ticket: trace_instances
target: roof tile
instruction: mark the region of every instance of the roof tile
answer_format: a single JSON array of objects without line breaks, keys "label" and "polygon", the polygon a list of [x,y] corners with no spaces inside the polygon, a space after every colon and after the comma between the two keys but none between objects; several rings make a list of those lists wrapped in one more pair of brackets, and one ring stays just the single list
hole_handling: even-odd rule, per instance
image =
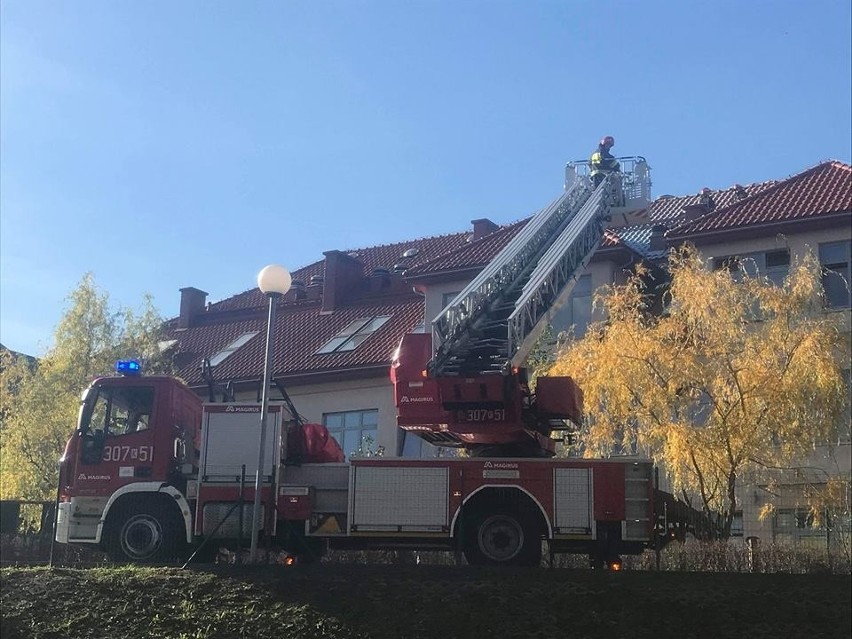
[{"label": "roof tile", "polygon": [[[423,305],[421,296],[408,295],[404,298],[346,306],[328,314],[321,313],[319,304],[311,308],[289,309],[282,304],[276,318],[273,342],[273,375],[295,375],[309,371],[313,373],[388,364],[392,352],[404,335],[423,322]],[[260,378],[265,354],[266,315],[260,311],[255,318],[236,322],[208,323],[178,331],[173,324],[167,331],[168,338],[179,340],[180,375],[190,386],[203,383],[200,371],[202,360],[210,357],[245,333],[255,331],[259,333],[217,366],[215,372],[216,379],[240,380]],[[316,351],[355,319],[389,315],[388,321],[354,350],[343,352],[318,355]]]},{"label": "roof tile", "polygon": [[828,161],[811,168],[741,201],[692,221],[679,225],[670,232],[668,238],[685,239],[693,235],[776,222],[786,222],[830,214],[852,212],[852,167],[838,161]]},{"label": "roof tile", "polygon": [[[654,200],[644,212],[650,222],[663,223],[677,223],[684,214],[685,207],[700,203],[701,194],[685,196],[679,196],[663,195]],[[763,182],[749,184],[744,186],[734,185],[725,189],[711,190],[710,193],[714,201],[716,212],[748,197],[753,196],[777,184],[775,179]],[[637,215],[644,214],[640,211]]]},{"label": "roof tile", "polygon": [[500,228],[478,240],[459,247],[445,254],[420,264],[406,272],[406,277],[419,276],[434,273],[460,270],[481,267],[486,264],[502,250],[515,235],[530,219],[523,220]]},{"label": "roof tile", "polygon": [[[443,255],[459,247],[466,245],[471,235],[470,231],[423,238],[390,244],[364,248],[341,251],[363,262],[365,274],[370,274],[374,268],[386,268],[390,270],[397,264],[405,266],[406,272],[427,261]],[[259,289],[254,288],[210,305],[210,311],[221,311],[264,307],[267,299]],[[309,283],[312,276],[324,276],[325,262],[322,260],[290,272],[293,281],[300,280]],[[409,258],[403,258],[403,253],[410,248],[417,249],[417,254]]]}]

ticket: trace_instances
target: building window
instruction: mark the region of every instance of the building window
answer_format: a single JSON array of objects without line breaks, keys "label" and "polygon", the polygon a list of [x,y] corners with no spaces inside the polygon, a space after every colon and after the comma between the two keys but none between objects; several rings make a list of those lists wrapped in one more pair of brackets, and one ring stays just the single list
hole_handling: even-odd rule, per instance
[{"label": "building window", "polygon": [[174,339],[169,340],[163,340],[158,342],[158,349],[159,353],[165,353],[178,344],[178,340]]},{"label": "building window", "polygon": [[454,292],[444,293],[442,296],[442,309],[447,307],[450,302],[455,299],[456,295],[458,297],[459,291]]},{"label": "building window", "polygon": [[769,251],[763,254],[764,262],[763,273],[778,287],[782,286],[789,273],[790,261],[790,254],[786,248],[781,250]]},{"label": "building window", "polygon": [[214,367],[221,363],[259,333],[255,331],[243,334],[209,359],[210,366]]},{"label": "building window", "polygon": [[379,452],[377,441],[378,425],[378,409],[330,413],[323,414],[323,423],[330,433],[338,442],[347,458],[353,455],[373,455]]},{"label": "building window", "polygon": [[730,531],[730,538],[742,538],[744,534],[743,511],[736,511],[733,516]]},{"label": "building window", "polygon": [[843,444],[849,444],[852,440],[852,370],[845,368],[842,372],[843,381],[846,389],[845,398],[845,408],[844,413],[838,428],[838,443]]},{"label": "building window", "polygon": [[727,269],[731,273],[735,280],[740,281],[744,274],[750,277],[766,276],[775,286],[781,286],[789,273],[790,257],[788,248],[762,252],[758,252],[734,256],[722,256],[713,258],[713,270]]},{"label": "building window", "polygon": [[391,316],[377,316],[370,318],[360,318],[352,322],[348,325],[339,333],[316,352],[316,354],[323,354],[336,353],[354,350],[382,326]]},{"label": "building window", "polygon": [[775,512],[773,523],[773,536],[775,542],[785,542],[824,547],[826,539],[826,531],[824,525],[815,525],[815,520],[809,509],[805,508],[781,509]]},{"label": "building window", "polygon": [[568,330],[573,326],[573,336],[578,339],[584,337],[592,318],[592,283],[590,274],[584,274],[578,278],[569,298],[565,304],[554,316],[552,323],[553,332],[557,336],[560,332]]},{"label": "building window", "polygon": [[828,308],[852,308],[852,291],[850,291],[850,283],[852,279],[850,272],[850,252],[852,252],[852,240],[819,244],[819,257],[823,272],[823,285]]}]

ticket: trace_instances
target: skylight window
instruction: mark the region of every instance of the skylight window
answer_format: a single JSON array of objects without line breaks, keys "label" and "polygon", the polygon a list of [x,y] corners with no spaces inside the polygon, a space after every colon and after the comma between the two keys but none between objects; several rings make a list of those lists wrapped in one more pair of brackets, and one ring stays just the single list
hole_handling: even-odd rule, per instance
[{"label": "skylight window", "polygon": [[210,366],[216,366],[222,362],[244,345],[256,335],[258,334],[258,331],[254,331],[243,334],[220,351],[210,358]]},{"label": "skylight window", "polygon": [[371,318],[360,318],[355,320],[348,325],[339,333],[316,352],[316,354],[323,354],[336,353],[354,350],[367,339],[385,323],[391,316],[376,316]]},{"label": "skylight window", "polygon": [[164,353],[173,347],[178,344],[178,340],[174,339],[169,340],[163,340],[158,342],[158,349],[160,353]]}]

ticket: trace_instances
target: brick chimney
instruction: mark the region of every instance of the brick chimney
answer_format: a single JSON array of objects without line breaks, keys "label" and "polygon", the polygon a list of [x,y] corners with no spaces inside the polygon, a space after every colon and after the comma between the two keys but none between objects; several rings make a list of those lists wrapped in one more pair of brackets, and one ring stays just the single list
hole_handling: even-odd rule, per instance
[{"label": "brick chimney", "polygon": [[688,222],[693,221],[705,215],[711,211],[710,207],[706,204],[700,203],[683,206],[684,216],[684,221]]},{"label": "brick chimney", "polygon": [[650,241],[650,245],[649,247],[651,251],[665,251],[667,248],[667,242],[665,236],[667,229],[666,225],[654,225],[651,230]]},{"label": "brick chimney", "polygon": [[498,225],[486,218],[478,219],[470,221],[473,226],[473,242],[499,229],[499,225]]},{"label": "brick chimney", "polygon": [[320,275],[314,275],[310,277],[309,282],[306,288],[306,293],[307,299],[311,300],[320,299],[322,296],[324,285],[324,278]]},{"label": "brick chimney", "polygon": [[364,282],[363,262],[340,251],[332,250],[324,253],[325,257],[324,274],[322,312],[331,312],[339,305],[352,293],[359,290]]},{"label": "brick chimney", "polygon": [[290,289],[285,298],[288,301],[299,301],[307,298],[307,292],[305,282],[302,280],[292,280]]},{"label": "brick chimney", "polygon": [[390,290],[392,284],[392,279],[391,272],[389,269],[382,267],[373,268],[370,278],[370,291],[374,293]]},{"label": "brick chimney", "polygon": [[184,329],[189,328],[198,314],[204,311],[206,300],[208,293],[199,289],[192,287],[179,288],[181,295],[178,323],[178,329]]}]

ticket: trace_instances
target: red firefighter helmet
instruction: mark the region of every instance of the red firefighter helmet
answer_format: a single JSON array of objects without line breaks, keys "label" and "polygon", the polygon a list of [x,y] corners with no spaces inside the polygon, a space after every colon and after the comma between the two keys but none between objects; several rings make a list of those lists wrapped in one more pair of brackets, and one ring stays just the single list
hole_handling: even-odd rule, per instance
[{"label": "red firefighter helmet", "polygon": [[601,139],[600,144],[602,146],[613,146],[615,142],[615,141],[613,136],[606,136]]}]

